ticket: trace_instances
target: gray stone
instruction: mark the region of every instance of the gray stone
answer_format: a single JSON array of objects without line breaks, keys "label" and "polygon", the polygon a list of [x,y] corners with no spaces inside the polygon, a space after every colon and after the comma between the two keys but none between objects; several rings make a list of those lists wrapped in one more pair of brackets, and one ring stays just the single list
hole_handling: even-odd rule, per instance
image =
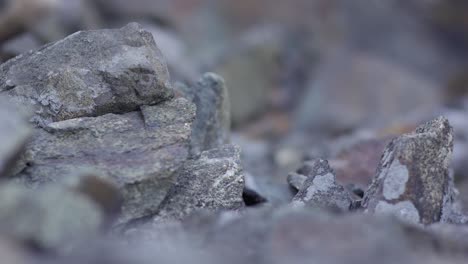
[{"label": "gray stone", "polygon": [[39,191],[33,191],[22,186],[12,183],[0,185],[0,232],[11,238],[27,243],[27,245],[33,245],[43,250],[48,250],[64,252],[68,251],[74,246],[88,238],[97,236],[104,222],[105,216],[98,206],[90,199],[84,195],[67,188],[56,186],[49,186]]},{"label": "gray stone", "polygon": [[23,166],[23,171],[13,176],[30,186],[37,187],[49,182],[59,181],[81,170],[91,169],[100,175],[107,177],[120,188],[125,201],[119,222],[124,222],[155,213],[170,187],[175,182],[174,173],[188,158],[191,124],[195,116],[195,106],[183,98],[179,98],[152,106],[143,106],[140,111],[118,115],[114,114],[108,114],[97,117],[83,117],[48,124],[44,129],[37,129],[31,142],[28,143],[25,153],[19,163]]},{"label": "gray stone", "polygon": [[228,92],[222,77],[213,73],[205,73],[201,79],[192,87],[183,86],[179,86],[179,90],[197,106],[197,112],[193,127],[191,139],[191,152],[196,155],[203,151],[222,146],[229,142],[230,134],[230,108]]},{"label": "gray stone", "polygon": [[32,120],[40,126],[45,126],[49,123],[80,117],[98,116],[109,113],[123,113],[137,110],[139,106],[154,104],[168,99],[173,95],[170,87],[168,70],[163,58],[151,34],[143,29],[135,22],[120,29],[108,30],[82,31],[71,35],[62,40],[47,45],[36,51],[18,56],[0,66],[0,94],[10,96],[16,103],[30,108],[35,114]]},{"label": "gray stone", "polygon": [[21,114],[16,107],[15,107],[4,98],[0,98],[0,177],[2,177],[14,170],[15,159],[19,157],[24,148],[31,133],[31,129],[27,123],[26,117]]},{"label": "gray stone", "polygon": [[344,211],[349,210],[351,205],[351,197],[345,188],[337,183],[335,177],[334,172],[329,166],[328,161],[320,159],[306,162],[297,172],[298,173],[307,176],[307,178],[304,183],[300,188],[293,200],[293,205],[306,205],[316,207],[320,207],[338,209]]},{"label": "gray stone", "polygon": [[453,180],[449,173],[449,168],[453,147],[453,131],[447,119],[442,116],[416,128],[414,132],[403,135],[395,139],[386,147],[379,166],[378,171],[364,197],[363,204],[367,211],[374,213],[385,213],[394,214],[403,219],[414,223],[431,224],[444,220],[450,212],[454,193]]},{"label": "gray stone", "polygon": [[156,218],[173,218],[180,219],[188,215],[197,209],[218,210],[230,210],[242,208],[244,204],[242,196],[245,181],[242,168],[240,161],[240,151],[238,147],[231,145],[226,145],[219,148],[203,152],[199,158],[195,160],[189,160],[184,165],[177,173],[178,177],[177,182],[171,189],[166,198],[162,203]]},{"label": "gray stone", "polygon": [[307,179],[307,176],[294,172],[290,173],[289,172],[287,179],[289,186],[295,190],[295,191],[299,191],[304,184]]}]

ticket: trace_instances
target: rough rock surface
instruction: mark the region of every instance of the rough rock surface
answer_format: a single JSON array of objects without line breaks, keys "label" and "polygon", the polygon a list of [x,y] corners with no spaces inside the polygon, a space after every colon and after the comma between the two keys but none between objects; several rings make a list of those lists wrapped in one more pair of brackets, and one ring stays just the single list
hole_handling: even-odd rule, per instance
[{"label": "rough rock surface", "polygon": [[193,87],[188,87],[180,84],[179,88],[186,98],[190,99],[197,106],[197,112],[193,127],[191,139],[191,153],[196,155],[203,151],[222,146],[229,142],[230,134],[230,105],[228,95],[228,91],[222,77],[213,73],[205,73],[199,81]]},{"label": "rough rock surface", "polygon": [[125,201],[120,221],[127,221],[133,218],[143,217],[155,212],[161,202],[174,181],[174,173],[188,157],[191,125],[195,115],[195,107],[185,99],[179,98],[152,106],[142,106],[141,111],[127,113],[122,115],[108,114],[97,117],[86,117],[67,120],[48,124],[44,129],[37,129],[20,162],[24,165],[23,170],[15,176],[30,186],[35,187],[49,182],[58,181],[80,170],[92,169],[101,175],[107,176],[121,188]]},{"label": "rough rock surface", "polygon": [[31,130],[27,123],[25,118],[19,113],[18,109],[11,104],[4,98],[0,97],[0,178],[6,175],[14,168],[15,159],[19,157],[30,135]]},{"label": "rough rock surface", "polygon": [[166,64],[151,34],[141,28],[138,24],[132,23],[120,29],[110,30],[82,31],[30,53],[19,56],[0,66],[0,94],[5,95],[12,102],[34,112],[33,119],[37,126],[11,176],[31,187],[38,187],[51,182],[61,181],[81,171],[91,170],[115,183],[122,193],[124,204],[118,223],[154,214],[175,180],[175,173],[188,157],[190,149],[190,138],[196,110],[194,104],[183,98],[174,99]]},{"label": "rough rock surface", "polygon": [[167,68],[163,58],[151,34],[143,30],[138,24],[132,23],[120,29],[110,30],[82,31],[54,43],[47,45],[36,51],[18,56],[0,66],[0,94],[9,96],[20,105],[28,106],[35,114],[32,121],[40,126],[44,126],[49,123],[79,117],[98,116],[108,113],[122,113],[137,110],[140,105],[154,104],[172,97]]},{"label": "rough rock surface", "polygon": [[363,205],[367,211],[375,213],[387,213],[394,214],[407,221],[415,223],[430,224],[444,220],[450,210],[453,197],[453,180],[449,174],[449,168],[453,147],[453,131],[447,119],[443,117],[439,117],[417,128],[414,132],[400,136],[392,141],[385,150],[376,175],[365,195]]},{"label": "rough rock surface", "polygon": [[306,162],[297,172],[297,173],[308,176],[304,183],[300,188],[293,200],[293,205],[306,205],[316,207],[320,207],[337,209],[345,211],[349,210],[351,205],[351,198],[349,194],[343,186],[339,185],[336,181],[334,173],[326,160],[319,159]]},{"label": "rough rock surface", "polygon": [[61,186],[49,186],[39,191],[33,191],[22,186],[12,183],[0,185],[0,231],[10,237],[42,250],[67,251],[85,239],[96,236],[104,223],[105,219],[105,215],[98,205],[93,202],[90,198],[80,193]]},{"label": "rough rock surface", "polygon": [[231,145],[225,145],[221,147],[203,152],[199,158],[195,160],[189,160],[184,165],[177,173],[178,176],[176,184],[170,190],[166,198],[162,203],[156,218],[172,218],[181,219],[197,209],[214,210],[219,210],[238,209],[244,206],[242,195],[245,181],[240,160],[240,151],[238,147]]}]

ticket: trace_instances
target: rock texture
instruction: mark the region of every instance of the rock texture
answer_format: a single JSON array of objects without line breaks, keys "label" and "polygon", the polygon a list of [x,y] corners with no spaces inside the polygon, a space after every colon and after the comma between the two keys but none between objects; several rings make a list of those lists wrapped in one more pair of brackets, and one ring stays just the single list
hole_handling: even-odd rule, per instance
[{"label": "rock texture", "polygon": [[13,172],[8,175],[31,187],[36,188],[49,183],[61,181],[81,171],[92,170],[118,186],[124,199],[123,209],[118,224],[155,213],[175,180],[175,173],[189,156],[190,138],[196,109],[192,103],[183,98],[174,99],[165,62],[151,34],[145,31],[137,24],[133,23],[120,29],[110,30],[82,31],[30,53],[21,55],[0,66],[0,94],[5,95],[9,101],[33,111],[33,121],[37,126]]},{"label": "rock texture", "polygon": [[26,118],[20,113],[16,107],[15,107],[4,98],[0,97],[0,178],[10,173],[14,166],[15,161],[20,155],[31,133],[31,130],[26,121]]},{"label": "rock texture", "polygon": [[0,66],[0,94],[7,95],[20,105],[28,106],[35,114],[32,120],[40,126],[44,126],[51,122],[61,121],[79,117],[99,116],[108,113],[122,113],[137,110],[139,106],[153,104],[166,100],[172,96],[166,64],[150,33],[145,31],[137,24],[134,23],[120,29],[112,30],[82,31],[30,53],[21,55]]},{"label": "rock texture", "polygon": [[230,134],[230,105],[228,95],[228,91],[222,77],[213,73],[205,73],[199,81],[194,86],[190,87],[182,85],[178,87],[185,97],[191,100],[197,106],[197,112],[193,127],[191,138],[191,150],[192,154],[196,155],[203,151],[222,146],[229,142]]},{"label": "rock texture", "polygon": [[308,176],[304,183],[300,188],[293,200],[293,205],[306,205],[314,207],[318,207],[338,209],[344,211],[350,210],[351,200],[349,193],[344,188],[336,182],[335,176],[333,171],[328,164],[328,161],[320,159],[307,162],[297,171],[297,173]]},{"label": "rock texture", "polygon": [[198,159],[187,161],[184,165],[177,173],[178,177],[177,182],[171,189],[166,198],[162,203],[156,218],[170,218],[181,219],[197,209],[214,210],[221,210],[238,209],[244,206],[242,195],[245,181],[240,160],[240,152],[239,148],[232,145],[226,145],[218,148],[203,152]]},{"label": "rock texture", "polygon": [[28,146],[21,162],[24,166],[23,170],[15,176],[30,186],[36,187],[49,182],[59,181],[79,170],[93,169],[101,175],[107,176],[121,188],[125,201],[120,221],[126,221],[155,213],[159,203],[163,200],[174,181],[174,173],[187,159],[189,150],[190,126],[195,114],[195,109],[193,105],[182,98],[150,106],[142,106],[141,112],[132,112],[120,115],[114,114],[108,114],[93,118],[89,117],[77,118],[48,124],[44,129],[38,129]]},{"label": "rock texture", "polygon": [[443,117],[439,117],[417,128],[414,132],[400,136],[392,141],[385,150],[376,175],[365,195],[363,205],[367,211],[375,213],[387,213],[394,214],[407,221],[415,223],[430,224],[441,221],[450,209],[453,197],[453,180],[449,175],[449,168],[453,147],[453,131],[447,119]]}]

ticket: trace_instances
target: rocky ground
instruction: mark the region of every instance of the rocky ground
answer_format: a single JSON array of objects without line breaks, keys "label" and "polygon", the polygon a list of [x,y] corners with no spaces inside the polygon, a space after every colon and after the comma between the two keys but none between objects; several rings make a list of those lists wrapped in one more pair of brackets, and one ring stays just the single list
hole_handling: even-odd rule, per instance
[{"label": "rocky ground", "polygon": [[[466,263],[468,252],[468,115],[465,77],[468,28],[461,17],[468,7],[457,1],[386,1],[294,1],[294,6],[275,0],[247,1],[161,1],[75,0],[71,1],[1,1],[15,4],[0,17],[1,58],[0,73],[0,248],[3,263],[22,264],[93,263],[331,263]],[[28,18],[14,27],[2,28],[23,5],[34,2]],[[119,26],[126,19],[140,22]]]}]

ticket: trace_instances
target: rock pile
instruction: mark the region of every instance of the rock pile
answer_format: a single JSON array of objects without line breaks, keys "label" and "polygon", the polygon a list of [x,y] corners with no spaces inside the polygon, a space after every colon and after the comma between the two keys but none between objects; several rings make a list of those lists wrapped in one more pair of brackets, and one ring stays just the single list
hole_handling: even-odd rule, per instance
[{"label": "rock pile", "polygon": [[[230,118],[228,90],[221,76],[207,72],[193,85],[177,84],[173,89],[165,60],[151,34],[134,23],[119,29],[83,31],[15,58],[0,66],[0,177],[0,252],[11,263],[185,263],[358,263],[464,263],[468,250],[466,225],[468,218],[459,211],[457,192],[450,166],[455,136],[448,120],[442,116],[394,139],[387,145],[377,168],[372,168],[386,140],[364,144],[362,153],[342,152],[335,156],[350,163],[340,167],[338,178],[333,168],[338,159],[328,161],[311,155],[297,170],[282,178],[284,186],[275,186],[278,190],[256,185],[255,176],[244,177],[240,148],[230,143]],[[253,156],[251,164],[268,167],[251,171],[267,174],[276,171],[262,162],[275,159],[292,164],[300,159],[291,148],[272,155],[273,148],[262,146]],[[377,171],[368,186],[371,168]],[[351,163],[367,160],[364,165]]]},{"label": "rock pile", "polygon": [[[78,32],[64,39],[46,46],[36,51],[17,57],[0,66],[0,94],[8,104],[2,104],[2,140],[0,172],[15,182],[38,191],[37,197],[25,191],[12,191],[21,197],[25,196],[30,198],[9,198],[15,200],[37,201],[31,207],[43,207],[40,196],[50,192],[47,188],[52,183],[64,184],[75,181],[84,181],[91,184],[83,187],[90,203],[104,201],[109,204],[119,204],[119,196],[105,191],[105,187],[95,182],[80,178],[79,174],[93,173],[116,186],[123,202],[122,210],[114,224],[121,225],[153,215],[178,218],[197,208],[236,209],[243,207],[242,195],[244,180],[237,147],[229,145],[229,116],[226,90],[222,78],[214,74],[206,74],[198,84],[186,89],[186,98],[174,96],[165,62],[152,36],[137,24],[130,24],[120,29]],[[13,106],[21,107],[22,111],[30,113],[30,127],[11,110]],[[83,216],[91,221],[102,213],[95,205],[94,211],[90,209]],[[50,206],[72,210],[74,200],[70,199],[71,205]],[[56,195],[57,202],[67,201],[66,195]],[[83,233],[72,225],[66,232]],[[38,239],[40,247],[54,248]],[[48,224],[39,222],[31,224],[31,228]],[[24,215],[25,221],[33,221],[32,215]],[[105,221],[95,220],[94,229]],[[16,208],[8,206],[7,214]],[[49,215],[48,210],[40,213]],[[62,187],[58,192],[65,192]]]}]

